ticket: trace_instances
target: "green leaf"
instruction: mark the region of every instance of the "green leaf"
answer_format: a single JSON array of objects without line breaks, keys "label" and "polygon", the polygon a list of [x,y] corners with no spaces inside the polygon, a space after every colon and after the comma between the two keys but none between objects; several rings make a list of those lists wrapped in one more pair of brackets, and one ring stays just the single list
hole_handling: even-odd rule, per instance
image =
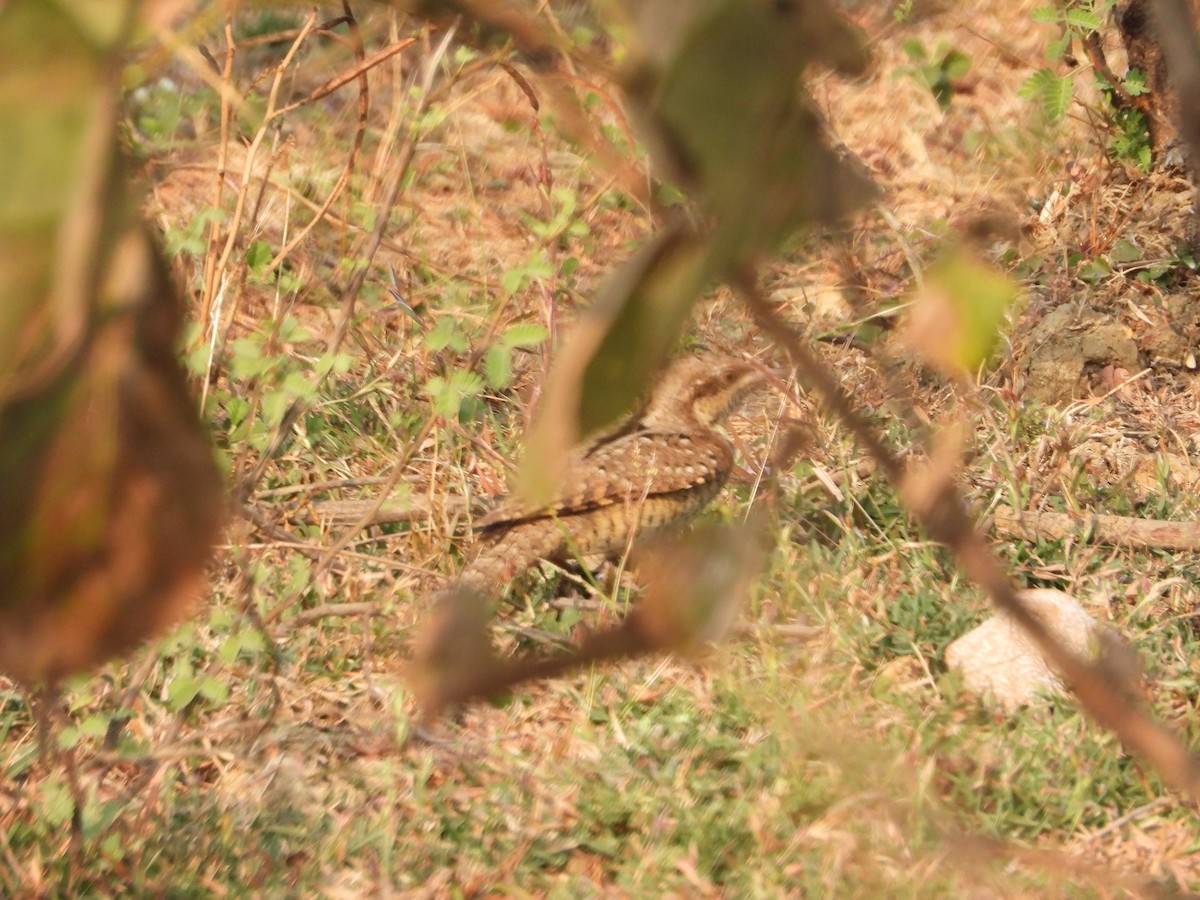
[{"label": "green leaf", "polygon": [[273,256],[270,248],[264,241],[254,241],[246,251],[245,260],[251,272],[256,276],[261,276],[265,268]]},{"label": "green leaf", "polygon": [[286,391],[277,389],[263,392],[261,404],[261,418],[268,426],[275,426],[281,423],[292,400],[292,396]]},{"label": "green leaf", "polygon": [[906,338],[930,363],[948,375],[971,377],[988,361],[1000,340],[1001,328],[1009,311],[1020,298],[1019,287],[1009,277],[965,251],[959,250],[946,255],[928,270],[925,287],[915,299],[906,328]]},{"label": "green leaf", "polygon": [[952,79],[962,78],[967,75],[971,67],[970,57],[958,50],[949,50],[941,61],[940,66],[946,77]]},{"label": "green leaf", "polygon": [[75,807],[74,800],[66,783],[51,776],[42,782],[42,817],[49,826],[61,827],[70,821],[74,815]]},{"label": "green leaf", "polygon": [[97,738],[104,737],[107,733],[110,722],[110,715],[94,714],[84,718],[79,724],[79,731],[82,735],[93,738]]},{"label": "green leaf", "polygon": [[295,316],[288,315],[279,325],[278,334],[278,340],[287,343],[300,343],[312,340],[312,335],[299,321]]},{"label": "green leaf", "polygon": [[309,403],[315,400],[317,394],[316,387],[304,373],[297,371],[291,371],[285,377],[280,390],[290,398],[297,399]]},{"label": "green leaf", "polygon": [[901,43],[901,48],[906,55],[911,59],[915,61],[922,62],[926,60],[928,56],[926,49],[922,41],[916,38],[907,38]]},{"label": "green leaf", "polygon": [[1108,258],[1111,263],[1118,264],[1125,264],[1135,262],[1141,259],[1143,255],[1141,250],[1137,246],[1127,239],[1122,238],[1115,243],[1108,254]]},{"label": "green leaf", "polygon": [[230,636],[220,643],[217,650],[217,656],[220,662],[225,665],[231,664],[237,657],[241,649],[241,642],[238,633]]},{"label": "green leaf", "polygon": [[1169,263],[1163,262],[1151,264],[1137,273],[1136,278],[1140,281],[1146,283],[1152,283],[1170,272],[1172,267]]},{"label": "green leaf", "polygon": [[1143,95],[1149,93],[1150,89],[1147,83],[1146,75],[1140,69],[1132,68],[1127,73],[1122,83],[1127,93],[1133,96]]},{"label": "green leaf", "polygon": [[237,338],[232,342],[229,364],[229,371],[232,378],[239,380],[249,379],[260,376],[272,368],[276,363],[275,358],[263,352],[262,341],[252,337]]},{"label": "green leaf", "polygon": [[462,396],[473,396],[482,392],[484,385],[482,378],[474,372],[463,370],[457,370],[452,372],[448,381],[449,388]]},{"label": "green leaf", "polygon": [[1062,118],[1068,109],[1073,91],[1073,82],[1071,78],[1059,76],[1049,68],[1042,68],[1030,75],[1018,91],[1019,96],[1040,101],[1044,114],[1049,121],[1056,121]]},{"label": "green leaf", "polygon": [[543,326],[537,323],[520,323],[507,328],[500,339],[500,343],[509,348],[532,348],[542,343],[549,338],[549,331]]},{"label": "green leaf", "polygon": [[796,84],[806,65],[815,59],[827,59],[848,70],[865,64],[866,56],[856,33],[826,4],[747,4],[729,1],[685,6],[702,11],[683,19],[683,35],[663,68],[631,81],[631,99],[645,103],[649,118],[659,129],[658,162],[693,191],[715,223],[707,267],[720,275],[774,248],[802,224],[830,221],[872,199],[875,187],[822,143],[820,121]]},{"label": "green leaf", "polygon": [[265,638],[260,630],[256,629],[248,629],[241,632],[240,631],[242,650],[253,653],[262,653],[266,648]]},{"label": "green leaf", "polygon": [[584,371],[578,409],[578,423],[581,435],[601,429],[623,415],[643,392],[652,374],[661,366],[693,306],[709,280],[711,256],[708,242],[694,237],[683,237],[665,232],[642,253],[630,261],[614,279],[596,307],[610,302],[617,310]]},{"label": "green leaf", "polygon": [[213,676],[208,676],[201,679],[199,686],[199,694],[211,703],[219,706],[227,700],[230,692],[227,684]]},{"label": "green leaf", "polygon": [[557,268],[549,259],[546,254],[544,248],[539,248],[531,257],[524,269],[530,278],[540,279],[544,279],[552,277],[556,274]]},{"label": "green leaf", "polygon": [[511,351],[504,346],[494,345],[487,350],[484,359],[485,378],[489,387],[500,389],[507,387],[511,380]]},{"label": "green leaf", "polygon": [[1054,84],[1049,86],[1043,97],[1043,103],[1048,119],[1052,121],[1060,120],[1066,115],[1072,98],[1074,82],[1070,77],[1062,77],[1057,79]]},{"label": "green leaf", "polygon": [[1058,10],[1052,7],[1038,7],[1030,14],[1033,21],[1045,24],[1050,24],[1060,22],[1060,14]]},{"label": "green leaf", "polygon": [[425,391],[432,399],[435,411],[445,419],[456,419],[466,398],[477,396],[484,388],[484,380],[475,373],[463,370],[455,370],[447,379],[437,375],[425,384]]},{"label": "green leaf", "polygon": [[501,287],[504,293],[511,296],[517,293],[524,285],[526,278],[526,274],[524,269],[519,267],[515,267],[505,270],[501,278]]},{"label": "green leaf", "polygon": [[1048,61],[1055,62],[1060,61],[1072,44],[1073,38],[1071,32],[1064,32],[1061,37],[1055,40],[1048,42],[1045,49],[1045,55]]},{"label": "green leaf", "polygon": [[229,398],[225,405],[226,414],[229,416],[231,429],[236,428],[244,422],[245,418],[249,411],[249,402],[242,398],[234,396]]},{"label": "green leaf", "polygon": [[452,316],[440,316],[433,327],[425,336],[423,342],[425,347],[432,352],[437,352],[448,347],[460,352],[467,348],[467,339],[460,333],[458,320]]},{"label": "green leaf", "polygon": [[167,708],[173,712],[179,712],[190,704],[200,694],[200,679],[193,675],[181,675],[174,678],[168,687],[167,698]]},{"label": "green leaf", "polygon": [[1103,280],[1112,274],[1112,269],[1108,262],[1102,258],[1097,258],[1081,265],[1076,273],[1078,278],[1087,283],[1094,284]]},{"label": "green leaf", "polygon": [[1065,10],[1064,19],[1069,25],[1086,32],[1098,31],[1104,25],[1101,17],[1090,11],[1076,7]]}]

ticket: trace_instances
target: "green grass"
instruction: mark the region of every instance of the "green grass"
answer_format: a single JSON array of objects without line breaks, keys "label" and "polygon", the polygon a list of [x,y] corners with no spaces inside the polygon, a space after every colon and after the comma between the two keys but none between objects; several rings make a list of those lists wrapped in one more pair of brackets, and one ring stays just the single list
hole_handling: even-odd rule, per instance
[{"label": "green grass", "polygon": [[[431,724],[417,722],[404,668],[437,579],[456,570],[466,544],[453,500],[504,481],[541,379],[549,308],[565,328],[600,277],[651,224],[648,212],[595,171],[545,115],[533,137],[525,95],[487,67],[474,69],[435,103],[388,237],[338,354],[326,348],[363,222],[373,222],[385,173],[370,163],[390,125],[407,141],[412,103],[390,104],[409,72],[378,72],[364,159],[329,221],[293,252],[276,281],[249,267],[239,315],[224,309],[230,340],[214,365],[204,412],[231,478],[245,477],[295,401],[305,409],[262,481],[250,502],[272,531],[235,521],[211,569],[211,592],[193,619],[126,660],[67,684],[52,717],[52,744],[74,755],[82,797],[82,846],[70,849],[72,798],[65,758],[40,760],[28,700],[0,681],[0,894],[55,896],[358,896],[410,891],[439,896],[916,896],[1104,894],[1138,879],[1129,890],[1197,890],[1195,813],[1066,699],[1002,718],[969,697],[943,663],[947,645],[989,614],[983,597],[912,524],[890,488],[832,421],[801,405],[813,445],[779,473],[769,501],[769,559],[733,636],[702,660],[642,660],[516,690],[503,704],[477,704]],[[1071,452],[1095,432],[1146,429],[1127,404],[1104,403],[1072,414],[954,391],[905,362],[893,384],[851,351],[833,357],[848,385],[897,447],[916,440],[895,395],[906,378],[928,419],[954,413],[973,435],[961,480],[975,502],[1190,519],[1196,503],[1160,475],[1156,491],[1093,478]],[[1200,576],[1190,556],[1041,540],[999,543],[996,550],[1018,584],[1068,589],[1120,629],[1147,662],[1152,708],[1192,745],[1200,738],[1193,702],[1200,684],[1200,638],[1189,592]],[[494,631],[504,652],[543,651],[582,624],[611,623],[637,596],[627,583],[588,591],[546,566],[517,583]],[[154,83],[128,107],[144,155],[212,163],[217,95],[188,73],[185,102]],[[325,106],[288,116],[291,167],[283,154],[274,175],[302,197],[320,202],[345,158],[356,98],[336,92]],[[341,531],[309,514],[319,500],[375,498],[378,484],[312,489],[319,482],[385,477],[402,464],[399,493],[428,502],[428,516],[365,531],[321,573],[313,562]],[[198,298],[210,224],[211,179],[189,190],[161,173],[156,211],[190,295]],[[697,312],[691,340],[768,356],[771,352],[742,311],[720,292]],[[271,250],[305,212],[280,194],[239,231],[245,251],[260,239]],[[744,447],[761,460],[781,407],[773,397],[733,424]],[[315,42],[298,56],[302,74],[318,81],[354,65],[347,51]],[[742,484],[722,493],[710,517],[741,521],[750,495]],[[897,242],[891,227],[877,221],[855,225],[872,254]],[[194,375],[208,372],[207,342],[193,332],[186,351]],[[363,23],[368,45],[385,44],[383,16]],[[929,248],[923,243],[899,267],[906,285]],[[595,126],[624,137],[607,106],[598,103]],[[833,241],[797,240],[808,263]],[[1146,840],[1176,869],[1135,856]],[[1064,275],[1053,260],[1036,268],[1045,285]],[[903,64],[897,38],[878,47]],[[447,79],[475,54],[441,65]],[[266,34],[278,23],[264,16],[248,23]],[[1016,364],[1009,359],[992,378],[1001,385]],[[221,277],[238,283],[238,254]],[[251,89],[259,109],[269,77]],[[231,146],[254,134],[248,119]]]}]

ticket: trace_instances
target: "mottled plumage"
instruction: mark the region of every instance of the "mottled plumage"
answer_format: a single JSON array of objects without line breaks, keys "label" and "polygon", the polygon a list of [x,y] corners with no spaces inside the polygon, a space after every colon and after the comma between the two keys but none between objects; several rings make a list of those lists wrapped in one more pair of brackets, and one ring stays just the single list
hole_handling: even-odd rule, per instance
[{"label": "mottled plumage", "polygon": [[567,462],[558,495],[548,504],[537,506],[515,496],[507,497],[491,512],[477,521],[478,547],[460,577],[461,585],[486,594],[516,577],[540,559],[559,561],[580,556],[624,551],[634,534],[644,535],[683,524],[708,504],[726,481],[733,465],[733,445],[717,426],[762,378],[759,371],[744,361],[711,354],[675,360],[652,391],[644,408],[618,429],[577,447]]}]

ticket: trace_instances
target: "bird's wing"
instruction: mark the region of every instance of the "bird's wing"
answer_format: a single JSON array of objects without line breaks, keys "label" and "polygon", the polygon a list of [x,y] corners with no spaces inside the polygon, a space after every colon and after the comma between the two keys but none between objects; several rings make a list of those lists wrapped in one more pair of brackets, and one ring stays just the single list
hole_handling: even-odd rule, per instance
[{"label": "bird's wing", "polygon": [[496,508],[475,522],[476,529],[483,531],[508,527],[532,519],[581,513],[614,503],[639,502],[646,497],[696,488],[715,480],[723,482],[732,467],[733,449],[728,440],[719,434],[636,431],[575,452],[569,461],[558,493],[550,504],[534,505],[514,495],[504,498]]}]

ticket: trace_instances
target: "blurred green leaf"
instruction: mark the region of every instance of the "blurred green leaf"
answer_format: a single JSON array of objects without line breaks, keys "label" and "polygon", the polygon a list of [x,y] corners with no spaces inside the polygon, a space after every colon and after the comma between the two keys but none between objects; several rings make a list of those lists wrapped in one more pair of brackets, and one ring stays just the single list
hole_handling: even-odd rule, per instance
[{"label": "blurred green leaf", "polygon": [[1103,25],[1103,21],[1100,16],[1091,11],[1076,7],[1064,10],[1064,19],[1070,25],[1082,31],[1098,31]]},{"label": "blurred green leaf", "polygon": [[991,356],[999,342],[1003,325],[1010,310],[1020,298],[1019,286],[1007,276],[964,249],[950,252],[928,270],[924,287],[915,299],[905,331],[906,340],[933,365],[948,375],[971,378]]},{"label": "blurred green leaf", "polygon": [[229,698],[229,687],[227,683],[213,676],[206,676],[201,679],[199,685],[199,694],[211,703],[218,705],[222,704]]},{"label": "blurred green leaf", "polygon": [[1126,74],[1122,81],[1125,90],[1132,96],[1138,96],[1146,94],[1150,92],[1146,74],[1137,68],[1131,68]]},{"label": "blurred green leaf", "polygon": [[1073,92],[1074,81],[1070,77],[1060,76],[1048,68],[1042,68],[1030,75],[1018,91],[1018,96],[1039,101],[1048,121],[1058,121],[1066,114]]},{"label": "blurred green leaf", "polygon": [[56,826],[64,826],[71,820],[75,810],[75,804],[68,785],[63,781],[54,777],[44,779],[41,784],[42,797],[41,814],[49,824]]},{"label": "blurred green leaf", "polygon": [[189,608],[222,516],[223,503],[218,470],[174,351],[183,310],[158,247],[140,214],[140,192],[128,173],[118,126],[123,45],[139,5],[131,0],[72,2],[9,0],[0,4],[0,358],[0,430],[6,442],[0,465],[0,584],[0,668],[26,682],[60,677],[127,649]]},{"label": "blurred green leaf", "polygon": [[683,325],[712,276],[711,246],[703,239],[683,233],[664,231],[616,273],[596,300],[596,308],[610,315],[602,338],[583,371],[578,409],[578,433],[587,435],[610,424],[626,413],[643,393],[653,374],[662,366]]},{"label": "blurred green leaf", "polygon": [[549,338],[549,332],[545,327],[536,323],[519,323],[506,329],[499,342],[504,346],[512,348],[529,348],[539,345]]},{"label": "blurred green leaf", "polygon": [[457,369],[447,377],[436,376],[428,381],[425,386],[425,393],[430,396],[437,414],[447,419],[457,419],[465,399],[479,395],[484,387],[484,380],[475,373]]},{"label": "blurred green leaf", "polygon": [[570,341],[557,355],[517,479],[518,491],[535,502],[551,494],[559,475],[558,466],[579,437],[608,426],[630,410],[666,358],[692,308],[710,278],[712,261],[707,240],[678,228],[666,228],[652,238],[629,259],[610,274],[589,311],[575,324]]},{"label": "blurred green leaf", "polygon": [[246,252],[246,262],[252,272],[256,275],[260,275],[267,263],[271,260],[273,255],[268,245],[262,241],[254,241]]},{"label": "blurred green leaf", "polygon": [[854,70],[866,60],[856,33],[825,3],[757,4],[726,0],[708,5],[684,22],[673,54],[629,80],[631,94],[645,105],[645,113],[652,125],[654,159],[681,182],[692,187],[706,211],[714,217],[710,267],[724,276],[732,268],[773,248],[800,224],[829,221],[865,203],[875,193],[868,179],[846,165],[821,141],[821,123],[797,84],[807,64],[822,59]]},{"label": "blurred green leaf", "polygon": [[448,348],[458,352],[462,352],[468,349],[469,344],[466,336],[461,332],[459,322],[454,316],[440,316],[433,328],[425,336],[423,342],[426,348],[432,352],[436,352]]},{"label": "blurred green leaf", "polygon": [[201,679],[193,675],[180,675],[172,679],[167,691],[167,708],[173,712],[179,712],[191,703],[200,693]]},{"label": "blurred green leaf", "polygon": [[500,389],[507,387],[511,379],[511,351],[500,345],[494,345],[488,349],[484,357],[484,366],[486,382],[491,388]]},{"label": "blurred green leaf", "polygon": [[1112,275],[1112,269],[1108,261],[1102,258],[1098,258],[1086,262],[1079,266],[1076,274],[1079,279],[1090,284],[1095,284]]}]

